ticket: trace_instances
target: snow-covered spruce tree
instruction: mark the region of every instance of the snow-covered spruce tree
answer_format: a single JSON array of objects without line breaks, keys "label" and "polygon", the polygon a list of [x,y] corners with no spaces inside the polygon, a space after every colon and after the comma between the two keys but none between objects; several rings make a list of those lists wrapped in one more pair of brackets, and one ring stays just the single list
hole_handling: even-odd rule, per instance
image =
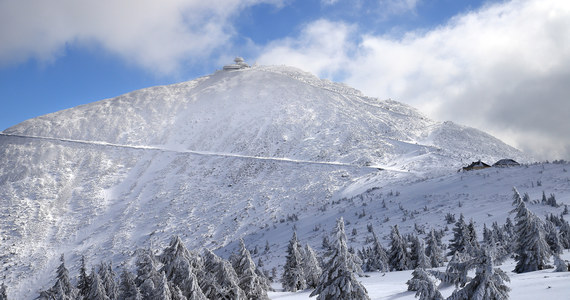
[{"label": "snow-covered spruce tree", "polygon": [[69,276],[69,272],[65,265],[65,261],[63,253],[60,258],[61,263],[57,269],[56,281],[53,287],[48,290],[41,293],[39,299],[47,299],[68,300],[76,299],[78,291],[71,285]]},{"label": "snow-covered spruce tree", "polygon": [[198,254],[190,251],[186,248],[181,240],[178,236],[174,236],[171,240],[169,245],[159,257],[159,261],[163,264],[161,270],[166,274],[167,280],[180,289],[185,297],[189,299],[206,299],[200,288],[196,277],[202,267],[202,261]]},{"label": "snow-covered spruce tree", "polygon": [[269,287],[263,277],[259,276],[256,270],[256,266],[251,256],[244,243],[243,239],[240,239],[240,245],[239,252],[234,262],[233,267],[238,277],[239,282],[238,285],[245,293],[248,299],[269,299],[267,295],[267,291]]},{"label": "snow-covered spruce tree", "polygon": [[60,258],[61,263],[57,269],[57,280],[54,286],[54,291],[58,289],[58,294],[62,292],[61,297],[56,297],[56,299],[75,299],[78,291],[74,288],[70,282],[69,273],[68,269],[65,266],[65,261],[63,253]]},{"label": "snow-covered spruce tree", "polygon": [[172,300],[188,300],[183,294],[179,287],[170,282],[168,282],[168,287],[170,291]]},{"label": "snow-covered spruce tree", "polygon": [[298,243],[296,232],[294,232],[288,246],[286,260],[282,277],[282,285],[285,291],[296,292],[296,291],[303,290],[307,288],[306,277],[304,273],[303,262],[303,257],[299,249],[299,241]]},{"label": "snow-covered spruce tree", "polygon": [[476,276],[462,289],[454,291],[451,296],[446,299],[451,300],[505,300],[509,298],[508,294],[510,290],[510,288],[506,286],[505,281],[509,282],[509,276],[499,268],[494,268],[493,265],[492,259],[487,251],[484,250],[479,252],[479,256],[474,259],[477,266],[476,269]]},{"label": "snow-covered spruce tree", "polygon": [[429,270],[429,273],[433,275],[438,279],[445,283],[452,284],[456,286],[464,286],[471,278],[467,275],[469,270],[473,269],[475,267],[474,263],[474,259],[469,255],[465,253],[461,252],[455,252],[452,258],[448,264],[445,271],[443,272],[436,270]]},{"label": "snow-covered spruce tree", "polygon": [[496,242],[503,244],[509,239],[505,236],[508,234],[504,232],[504,228],[499,227],[498,223],[495,221],[494,221],[491,227],[491,233],[495,238]]},{"label": "snow-covered spruce tree", "polygon": [[81,263],[78,277],[77,282],[77,286],[79,298],[86,297],[88,293],[89,289],[89,284],[90,280],[87,271],[86,267],[85,256],[81,256]]},{"label": "snow-covered spruce tree", "polygon": [[426,244],[425,253],[428,258],[431,267],[439,267],[443,266],[444,262],[444,254],[442,249],[442,245],[439,244],[436,235],[435,230],[431,229],[430,233],[426,237]]},{"label": "snow-covered spruce tree", "polygon": [[468,233],[467,231],[468,238],[467,251],[472,254],[478,253],[480,249],[480,247],[474,223],[475,222],[471,219],[468,225],[467,224]]},{"label": "snow-covered spruce tree", "polygon": [[493,236],[493,234],[492,230],[487,227],[486,223],[485,222],[483,225],[483,241],[484,245],[489,246]]},{"label": "snow-covered spruce tree", "polygon": [[7,293],[7,288],[5,284],[3,282],[0,286],[0,300],[8,300]]},{"label": "snow-covered spruce tree", "polygon": [[[505,248],[501,242],[498,242],[498,236],[502,236],[502,233],[498,234],[493,230],[487,228],[484,223],[483,239],[484,247],[492,258],[494,264],[499,264],[503,262],[510,254]],[[499,230],[496,222],[492,225]]]},{"label": "snow-covered spruce tree", "polygon": [[559,231],[560,233],[560,240],[561,244],[564,249],[570,249],[570,224],[563,218],[561,218],[561,223]]},{"label": "snow-covered spruce tree", "polygon": [[499,227],[498,222],[493,222],[491,233],[492,233],[490,243],[494,242],[495,248],[495,253],[491,253],[495,259],[494,263],[499,264],[510,256],[514,250],[514,243],[513,238],[509,233],[505,231],[506,226]]},{"label": "snow-covered spruce tree", "polygon": [[514,272],[518,273],[530,272],[544,269],[549,258],[550,254],[550,249],[545,239],[545,233],[541,220],[532,213],[521,198],[515,187],[514,189],[513,203],[517,207],[512,211],[516,212],[515,221],[515,232],[517,239],[515,251],[515,259],[517,262]]},{"label": "snow-covered spruce tree", "polygon": [[159,280],[155,288],[152,296],[150,299],[172,300],[172,295],[170,291],[170,289],[168,285],[168,281],[164,272],[163,270],[159,276]]},{"label": "snow-covered spruce tree", "polygon": [[111,262],[107,263],[108,264],[102,263],[99,267],[99,275],[101,279],[106,294],[110,300],[114,300],[117,299],[118,293],[118,289],[115,281],[116,275],[113,270]]},{"label": "snow-covered spruce tree", "polygon": [[318,284],[316,288],[310,295],[312,297],[318,295],[317,300],[351,300],[370,299],[365,288],[354,276],[354,272],[361,272],[359,266],[355,262],[354,255],[349,254],[344,227],[344,221],[341,216],[337,221],[333,237],[332,247],[328,262],[326,263]]},{"label": "snow-covered spruce tree", "polygon": [[504,225],[503,226],[503,233],[512,239],[515,239],[515,227],[510,217],[507,217]]},{"label": "snow-covered spruce tree", "polygon": [[375,271],[388,272],[390,268],[388,261],[388,256],[385,250],[381,244],[376,234],[372,228],[371,232],[373,236],[373,243],[371,248],[367,251],[366,259],[364,263],[364,270],[368,272]]},{"label": "snow-covered spruce tree", "polygon": [[470,238],[468,234],[469,230],[466,223],[465,223],[463,214],[460,214],[459,218],[456,222],[452,230],[453,232],[453,237],[450,241],[448,248],[450,250],[446,255],[453,255],[457,252],[464,252],[468,246]]},{"label": "snow-covered spruce tree", "polygon": [[555,268],[555,272],[567,272],[568,270],[568,266],[565,261],[561,258],[559,254],[554,254],[554,260]]},{"label": "snow-covered spruce tree", "polygon": [[104,287],[99,275],[95,270],[94,268],[93,268],[89,277],[90,279],[89,286],[89,290],[87,295],[84,299],[93,300],[110,300],[108,296],[106,295]]},{"label": "snow-covered spruce tree", "polygon": [[307,287],[314,288],[318,285],[319,279],[322,273],[322,268],[321,268],[316,254],[307,242],[305,245],[303,260],[303,266],[304,272],[306,279]]},{"label": "snow-covered spruce tree", "polygon": [[404,238],[400,234],[397,225],[393,225],[390,236],[391,240],[390,243],[390,247],[388,257],[391,264],[391,270],[400,271],[409,269],[410,264],[409,259],[409,255],[407,251],[407,244]]},{"label": "snow-covered spruce tree", "polygon": [[119,291],[118,295],[118,299],[125,300],[142,300],[142,296],[135,282],[135,278],[133,274],[129,272],[124,268],[120,275],[120,279],[118,291]]},{"label": "snow-covered spruce tree", "polygon": [[544,223],[545,237],[546,241],[550,248],[551,253],[554,254],[562,254],[563,248],[560,241],[560,236],[558,231],[555,225],[551,222],[547,220]]},{"label": "snow-covered spruce tree", "polygon": [[187,300],[205,300],[207,299],[202,290],[199,284],[199,280],[193,272],[189,272],[189,277],[185,280],[184,284],[185,290],[183,293]]},{"label": "snow-covered spruce tree", "polygon": [[416,268],[412,273],[413,277],[406,282],[409,291],[416,291],[416,297],[419,297],[420,300],[444,300],[435,283],[426,271],[422,268]]},{"label": "snow-covered spruce tree", "polygon": [[410,267],[415,269],[420,268],[426,269],[431,267],[431,262],[430,264],[429,259],[425,254],[425,248],[423,242],[415,235],[411,235],[410,252]]},{"label": "snow-covered spruce tree", "polygon": [[222,259],[211,251],[207,249],[204,252],[204,269],[205,271],[200,279],[200,286],[205,296],[209,299],[246,299],[247,297],[244,291],[240,288],[237,274],[229,262]]},{"label": "snow-covered spruce tree", "polygon": [[150,249],[138,249],[137,252],[136,263],[135,261],[137,275],[135,281],[144,300],[145,299],[149,299],[154,295],[154,291],[160,280],[160,273],[158,273],[157,268],[158,263],[154,255]]}]

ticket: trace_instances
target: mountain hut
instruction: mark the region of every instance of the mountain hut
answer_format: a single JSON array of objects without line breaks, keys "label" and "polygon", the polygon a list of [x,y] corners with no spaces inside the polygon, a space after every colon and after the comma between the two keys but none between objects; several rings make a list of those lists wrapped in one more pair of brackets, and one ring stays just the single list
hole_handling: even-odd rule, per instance
[{"label": "mountain hut", "polygon": [[514,160],[512,159],[502,159],[493,164],[493,167],[509,167],[520,166],[520,164]]},{"label": "mountain hut", "polygon": [[463,167],[462,170],[465,171],[478,170],[492,167],[480,160],[476,162],[473,162],[469,165],[467,167]]}]

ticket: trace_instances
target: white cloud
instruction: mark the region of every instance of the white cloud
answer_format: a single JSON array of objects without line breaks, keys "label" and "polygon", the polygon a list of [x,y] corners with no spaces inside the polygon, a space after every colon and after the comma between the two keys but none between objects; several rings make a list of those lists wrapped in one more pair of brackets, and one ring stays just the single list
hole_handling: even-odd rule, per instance
[{"label": "white cloud", "polygon": [[1,0],[0,5],[0,65],[19,63],[32,58],[41,61],[54,61],[68,45],[86,45],[94,44],[131,62],[161,73],[170,73],[176,71],[182,61],[197,61],[206,57],[216,49],[226,44],[233,33],[231,21],[244,8],[262,2],[267,2],[279,5],[282,0],[225,0],[213,1],[191,0],[167,0],[163,1],[145,0],[87,0],[83,1],[69,0]]},{"label": "white cloud", "polygon": [[420,1],[421,0],[378,0],[379,10],[383,16],[392,15],[398,15],[410,12],[415,12],[416,8]]},{"label": "white cloud", "polygon": [[271,43],[265,47],[263,54],[256,60],[261,64],[299,65],[308,70],[317,70],[320,75],[328,77],[332,77],[343,69],[342,62],[348,60],[348,55],[354,45],[349,42],[349,37],[355,30],[356,28],[343,23],[337,23],[324,20],[319,20],[307,25],[296,39],[288,38]]},{"label": "white cloud", "polygon": [[[531,151],[540,158],[570,157],[569,111],[570,77],[570,2],[553,0],[516,0],[488,6],[478,11],[456,17],[444,26],[425,32],[409,32],[402,38],[357,34],[355,28],[346,24],[320,20],[307,26],[299,37],[277,41],[268,46],[262,58],[264,63],[287,63],[326,77],[340,79],[370,95],[398,100],[412,104],[431,116],[441,120],[451,120],[485,130],[520,148]],[[315,27],[330,33],[325,37],[319,35]]]},{"label": "white cloud", "polygon": [[327,6],[336,4],[339,0],[321,0],[321,5]]}]

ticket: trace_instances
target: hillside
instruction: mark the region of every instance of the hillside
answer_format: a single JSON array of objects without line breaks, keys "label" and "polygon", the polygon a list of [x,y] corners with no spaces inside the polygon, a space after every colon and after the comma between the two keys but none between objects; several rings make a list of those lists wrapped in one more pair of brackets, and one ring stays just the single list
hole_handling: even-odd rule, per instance
[{"label": "hillside", "polygon": [[[311,232],[318,223],[323,231],[340,215],[357,215],[363,204],[354,200],[363,197],[371,208],[389,191],[399,191],[405,210],[418,211],[427,204],[418,200],[425,196],[435,207],[421,219],[428,224],[459,201],[468,202],[478,193],[476,187],[499,183],[501,178],[515,175],[500,169],[496,179],[492,172],[482,182],[476,177],[466,182],[454,171],[477,158],[492,162],[506,157],[525,162],[530,159],[519,151],[480,131],[448,122],[440,123],[429,119],[411,107],[394,101],[369,98],[347,86],[322,80],[290,67],[256,67],[237,71],[222,71],[188,82],[140,90],[121,96],[31,119],[8,129],[0,134],[0,198],[2,205],[0,224],[3,240],[0,246],[3,265],[2,277],[16,297],[26,299],[35,296],[38,288],[46,286],[60,254],[64,253],[74,267],[82,254],[93,262],[105,259],[121,262],[139,247],[159,248],[177,233],[190,249],[205,247],[227,254],[236,240],[243,236],[252,245],[264,245],[268,233],[277,245],[269,255],[278,262],[292,225],[286,221],[288,215],[296,214],[304,238],[318,239],[322,233]],[[535,178],[527,174],[524,184],[510,179],[496,191],[485,188],[484,200],[507,197],[513,185],[527,184]],[[369,220],[380,227],[384,219],[380,212]],[[391,211],[389,225],[399,220]],[[567,184],[562,181],[560,189],[567,192]],[[455,190],[466,184],[465,193]]]}]

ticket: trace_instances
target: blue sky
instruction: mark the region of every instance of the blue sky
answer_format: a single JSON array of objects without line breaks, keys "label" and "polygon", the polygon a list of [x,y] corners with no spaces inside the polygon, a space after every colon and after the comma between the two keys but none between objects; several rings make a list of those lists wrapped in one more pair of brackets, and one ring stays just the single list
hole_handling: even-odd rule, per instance
[{"label": "blue sky", "polygon": [[570,158],[569,105],[570,83],[570,4],[553,0],[478,1],[446,0],[235,0],[201,1],[193,0],[141,1],[0,0],[0,130],[37,116],[115,96],[141,88],[190,80],[213,72],[239,55],[251,63],[293,65],[324,78],[345,82],[369,95],[383,99],[390,98],[415,106],[430,117],[441,121],[448,120],[482,129],[542,159]]}]

